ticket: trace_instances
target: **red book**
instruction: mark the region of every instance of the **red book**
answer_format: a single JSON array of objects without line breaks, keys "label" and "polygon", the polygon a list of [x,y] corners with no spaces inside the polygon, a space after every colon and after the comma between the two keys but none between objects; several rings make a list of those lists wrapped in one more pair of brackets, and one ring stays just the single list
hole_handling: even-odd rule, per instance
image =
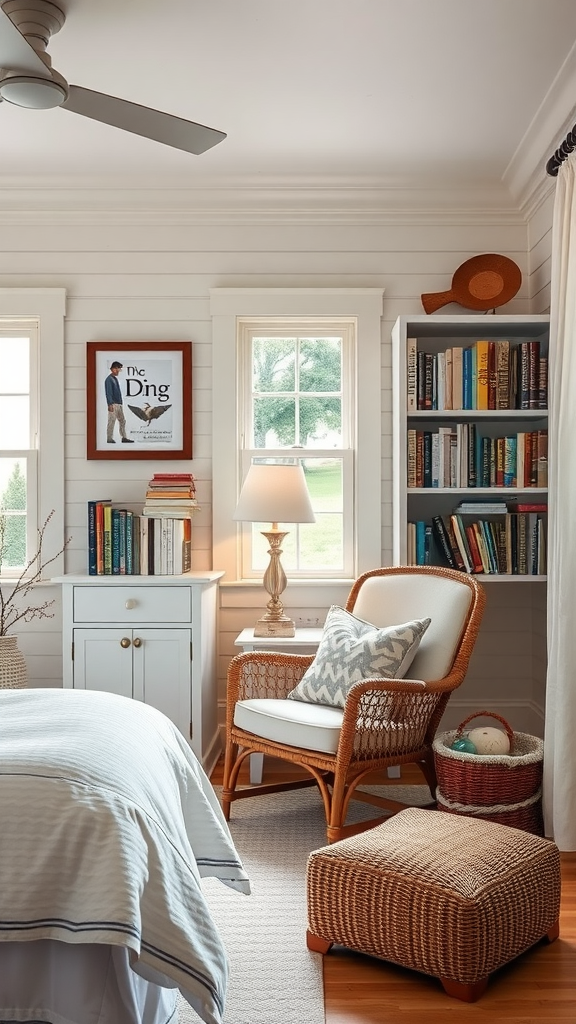
[{"label": "red book", "polygon": [[489,341],[488,346],[488,409],[492,410],[497,408],[497,393],[498,389],[497,372],[497,362],[496,343],[493,341]]},{"label": "red book", "polygon": [[535,503],[515,503],[509,506],[509,512],[548,512],[548,507],[547,503]]},{"label": "red book", "polygon": [[484,573],[484,567],[478,546],[474,529],[472,523],[464,528],[465,530],[472,559],[472,568],[474,573]]},{"label": "red book", "polygon": [[191,474],[171,474],[167,473],[165,474],[155,474],[150,482],[155,481],[161,482],[168,481],[188,484],[194,482],[195,477]]}]

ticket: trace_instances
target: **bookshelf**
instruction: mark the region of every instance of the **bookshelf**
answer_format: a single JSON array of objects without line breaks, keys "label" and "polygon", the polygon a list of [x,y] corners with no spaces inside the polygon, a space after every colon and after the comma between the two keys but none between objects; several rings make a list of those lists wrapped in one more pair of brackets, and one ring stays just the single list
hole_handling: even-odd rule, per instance
[{"label": "bookshelf", "polygon": [[[450,564],[441,539],[442,523],[464,530],[469,559],[463,558],[465,571],[474,570],[483,581],[540,581],[546,578],[546,513],[541,506],[547,506],[547,368],[549,333],[549,316],[453,315],[400,316],[393,327],[393,556],[395,564],[423,561],[433,564]],[[459,512],[460,503],[495,502],[503,511]]]}]

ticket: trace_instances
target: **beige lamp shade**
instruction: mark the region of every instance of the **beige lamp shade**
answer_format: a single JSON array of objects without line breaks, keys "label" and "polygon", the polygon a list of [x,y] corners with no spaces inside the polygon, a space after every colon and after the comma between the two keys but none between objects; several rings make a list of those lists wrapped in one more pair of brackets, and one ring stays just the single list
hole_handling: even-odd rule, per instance
[{"label": "beige lamp shade", "polygon": [[249,469],[243,484],[233,518],[240,521],[267,523],[314,523],[315,519],[303,470],[301,465],[253,464]]}]

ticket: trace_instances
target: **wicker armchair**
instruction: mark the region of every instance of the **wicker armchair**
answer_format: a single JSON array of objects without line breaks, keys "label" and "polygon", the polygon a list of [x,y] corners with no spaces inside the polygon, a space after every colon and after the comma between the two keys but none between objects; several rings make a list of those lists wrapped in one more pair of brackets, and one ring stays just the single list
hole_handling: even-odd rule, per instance
[{"label": "wicker armchair", "polygon": [[[353,684],[343,709],[285,699],[312,662],[313,656],[260,651],[240,654],[231,660],[228,671],[225,768],[222,801],[227,820],[234,800],[317,784],[323,800],[329,843],[377,824],[382,815],[360,825],[344,825],[350,799],[359,799],[396,813],[404,805],[356,789],[373,772],[412,761],[420,766],[434,800],[436,784],[432,743],[451,693],[463,682],[478,633],[485,602],[485,590],[473,576],[442,567],[397,567],[376,569],[365,573],[352,586],[345,609],[381,628],[414,619],[432,618],[410,669],[410,680],[370,679]],[[239,770],[246,757],[255,752],[271,755],[302,766],[311,778],[237,789]],[[414,680],[425,681],[423,687],[414,688]]]}]

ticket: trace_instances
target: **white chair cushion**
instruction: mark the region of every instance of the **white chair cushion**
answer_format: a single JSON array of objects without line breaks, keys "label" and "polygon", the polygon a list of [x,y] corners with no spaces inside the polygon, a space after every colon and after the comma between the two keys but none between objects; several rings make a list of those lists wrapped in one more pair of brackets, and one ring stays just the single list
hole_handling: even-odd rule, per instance
[{"label": "white chair cushion", "polygon": [[468,585],[449,578],[422,574],[399,574],[387,576],[373,576],[364,581],[359,591],[353,610],[354,614],[380,627],[390,626],[410,619],[431,617],[431,623],[423,637],[410,669],[411,677],[427,680],[441,679],[448,673],[452,665],[473,596]]},{"label": "white chair cushion", "polygon": [[263,699],[259,698],[240,701],[236,704],[234,718],[235,725],[262,738],[294,746],[331,753],[337,752],[343,716],[343,710],[337,708],[285,699]]}]

